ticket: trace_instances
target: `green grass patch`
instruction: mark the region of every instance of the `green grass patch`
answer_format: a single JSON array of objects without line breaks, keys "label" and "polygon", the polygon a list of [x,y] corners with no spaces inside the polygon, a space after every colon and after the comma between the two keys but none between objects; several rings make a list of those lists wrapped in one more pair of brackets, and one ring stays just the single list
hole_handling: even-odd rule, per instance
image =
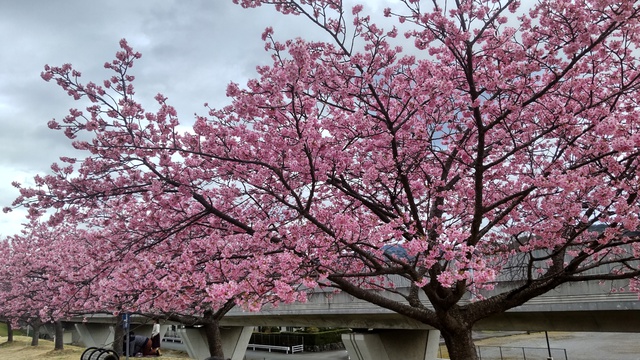
[{"label": "green grass patch", "polygon": [[[6,323],[0,323],[0,336],[3,337],[7,337],[8,333],[7,332],[7,327]],[[25,335],[23,331],[19,329],[14,329],[13,332],[14,336],[23,335]]]}]

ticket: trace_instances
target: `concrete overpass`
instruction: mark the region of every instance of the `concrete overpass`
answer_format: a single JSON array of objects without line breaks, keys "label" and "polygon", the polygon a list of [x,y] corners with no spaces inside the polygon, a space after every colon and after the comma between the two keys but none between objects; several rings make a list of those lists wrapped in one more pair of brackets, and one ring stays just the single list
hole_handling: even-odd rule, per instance
[{"label": "concrete overpass", "polygon": [[[504,314],[493,316],[478,323],[474,329],[479,330],[528,331],[581,331],[604,332],[636,332],[640,331],[636,324],[640,324],[640,302],[636,293],[614,291],[595,282],[582,282],[564,285],[553,291],[531,300],[522,306],[512,309]],[[223,319],[221,325],[228,326],[309,326],[392,329],[432,329],[427,325],[343,293],[316,291],[308,296],[308,302],[304,303],[282,304],[278,307],[266,306],[259,312],[247,312],[237,308],[232,309]],[[509,284],[503,283],[502,290]],[[424,303],[429,303],[425,298]]]},{"label": "concrete overpass", "polygon": [[[375,329],[375,332],[356,332],[344,336],[343,340],[352,360],[432,360],[436,358],[439,341],[439,332],[425,324],[355,298],[347,294],[324,291],[315,291],[309,294],[307,303],[282,304],[278,307],[266,306],[259,312],[247,312],[237,308],[230,311],[221,322],[225,352],[233,360],[242,360],[254,326],[301,326],[346,327],[357,329]],[[595,282],[582,282],[564,285],[521,306],[504,313],[483,320],[476,325],[475,330],[574,331],[609,332],[638,332],[640,320],[640,302],[636,293],[612,292],[611,284],[606,287]],[[103,316],[88,317],[88,322],[75,325],[86,346],[104,346],[113,342],[113,326],[104,326],[113,320]],[[185,328],[178,331],[189,354],[193,359],[202,359],[208,356],[205,336],[201,328]],[[140,325],[140,333],[150,332],[151,325]],[[504,282],[500,284],[500,291],[516,284]],[[614,288],[619,289],[625,283],[614,283]]]}]

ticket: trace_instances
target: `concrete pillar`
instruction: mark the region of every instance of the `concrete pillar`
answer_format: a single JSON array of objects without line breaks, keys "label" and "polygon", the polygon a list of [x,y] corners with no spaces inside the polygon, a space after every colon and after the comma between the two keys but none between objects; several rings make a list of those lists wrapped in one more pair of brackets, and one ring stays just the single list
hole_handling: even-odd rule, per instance
[{"label": "concrete pillar", "polygon": [[436,360],[439,346],[440,332],[437,330],[379,330],[369,333],[351,333],[342,335],[342,340],[352,360]]},{"label": "concrete pillar", "polygon": [[[220,329],[225,357],[235,360],[243,360],[245,355],[246,349],[252,333],[253,327],[224,327]],[[190,357],[194,359],[203,359],[210,356],[207,342],[203,327],[197,328],[180,328],[176,330],[180,336]]]},{"label": "concrete pillar", "polygon": [[206,338],[204,332],[202,328],[178,328],[176,331],[179,336],[180,336],[190,358],[195,359],[203,359],[209,356],[209,353]]},{"label": "concrete pillar", "polygon": [[72,332],[70,331],[64,331],[63,334],[63,342],[65,345],[70,344],[72,344],[73,338]]},{"label": "concrete pillar", "polygon": [[76,323],[75,327],[80,337],[79,341],[84,347],[89,347],[112,348],[115,333],[114,328],[110,324],[96,323]]},{"label": "concrete pillar", "polygon": [[171,328],[171,325],[160,325],[160,339],[162,342],[162,339],[165,335],[168,329]]}]

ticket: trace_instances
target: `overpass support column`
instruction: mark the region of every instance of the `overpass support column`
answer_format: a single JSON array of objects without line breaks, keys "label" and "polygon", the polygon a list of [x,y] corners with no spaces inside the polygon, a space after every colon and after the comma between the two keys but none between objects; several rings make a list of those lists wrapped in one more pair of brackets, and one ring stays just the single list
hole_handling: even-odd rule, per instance
[{"label": "overpass support column", "polygon": [[[253,327],[221,327],[220,330],[222,339],[223,349],[226,358],[233,360],[243,360],[253,329]],[[176,331],[182,339],[190,358],[195,359],[203,359],[210,356],[204,328],[180,328]]]},{"label": "overpass support column", "polygon": [[89,347],[112,348],[115,334],[114,328],[110,324],[96,323],[76,323],[75,327],[80,337],[80,341],[85,347]]},{"label": "overpass support column", "polygon": [[439,345],[440,333],[438,330],[379,330],[369,333],[351,333],[342,335],[342,340],[352,360],[433,360],[437,359]]}]

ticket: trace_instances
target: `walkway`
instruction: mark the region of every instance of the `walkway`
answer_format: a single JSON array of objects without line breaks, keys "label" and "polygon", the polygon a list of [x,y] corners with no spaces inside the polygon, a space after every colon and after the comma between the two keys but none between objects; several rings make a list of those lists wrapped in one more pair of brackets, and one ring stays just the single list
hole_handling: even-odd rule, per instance
[{"label": "walkway", "polygon": [[[567,349],[568,360],[606,360],[610,359],[619,360],[640,360],[640,334],[636,333],[605,333],[583,332],[549,332],[550,347]],[[500,346],[531,347],[546,348],[546,341],[544,333],[521,334],[517,335],[483,339],[476,341],[476,345],[483,346]]]},{"label": "walkway", "polygon": [[245,357],[246,360],[348,360],[349,358],[346,350],[334,351],[328,351],[315,353],[291,354],[285,354],[276,352],[256,351],[247,350]]},{"label": "walkway", "polygon": [[[567,349],[567,355],[570,360],[601,360],[605,359],[626,360],[640,360],[640,333],[603,333],[581,332],[549,332],[550,347]],[[487,333],[475,333],[476,345],[483,346],[506,346],[546,348],[546,340],[543,332],[530,334],[522,333],[510,335],[505,332],[491,332]],[[317,353],[289,354],[290,355],[280,353],[248,350],[246,354],[246,360],[349,360],[346,351],[333,351]]]}]

